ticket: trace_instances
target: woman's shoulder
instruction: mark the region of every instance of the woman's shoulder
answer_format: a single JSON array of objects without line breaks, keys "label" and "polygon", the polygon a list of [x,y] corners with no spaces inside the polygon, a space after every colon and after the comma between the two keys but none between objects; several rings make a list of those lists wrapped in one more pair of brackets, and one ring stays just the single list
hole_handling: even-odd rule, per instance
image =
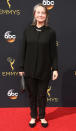
[{"label": "woman's shoulder", "polygon": [[[55,29],[50,25],[46,25],[48,26],[45,26],[45,30],[46,29],[51,33],[56,33]],[[29,25],[28,23],[24,30],[24,32],[27,32],[31,30],[35,25],[34,25],[30,23]]]},{"label": "woman's shoulder", "polygon": [[28,32],[26,31],[30,30],[31,26],[31,24],[27,24],[24,29],[24,32]]},{"label": "woman's shoulder", "polygon": [[56,33],[55,29],[50,25],[48,25],[48,30],[52,33]]}]

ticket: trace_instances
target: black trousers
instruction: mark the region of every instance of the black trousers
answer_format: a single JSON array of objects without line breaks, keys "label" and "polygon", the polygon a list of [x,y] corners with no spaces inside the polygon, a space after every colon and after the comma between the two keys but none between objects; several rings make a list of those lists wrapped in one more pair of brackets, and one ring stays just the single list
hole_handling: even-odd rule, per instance
[{"label": "black trousers", "polygon": [[39,119],[41,119],[45,117],[45,108],[47,100],[46,95],[47,94],[48,82],[50,81],[46,80],[42,80],[34,78],[27,78],[25,77],[26,88],[28,92],[30,102],[30,106],[31,112],[30,113],[31,117],[36,118],[37,118],[38,113],[37,110],[37,103],[38,101],[39,111]]}]

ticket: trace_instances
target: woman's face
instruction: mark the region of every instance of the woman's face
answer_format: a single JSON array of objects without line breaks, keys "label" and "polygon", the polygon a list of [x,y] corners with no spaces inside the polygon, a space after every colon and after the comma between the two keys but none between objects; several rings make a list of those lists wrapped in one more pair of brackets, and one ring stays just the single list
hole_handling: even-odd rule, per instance
[{"label": "woman's face", "polygon": [[40,22],[44,22],[46,19],[46,15],[45,8],[41,7],[43,6],[38,6],[36,9],[34,16],[37,21]]}]

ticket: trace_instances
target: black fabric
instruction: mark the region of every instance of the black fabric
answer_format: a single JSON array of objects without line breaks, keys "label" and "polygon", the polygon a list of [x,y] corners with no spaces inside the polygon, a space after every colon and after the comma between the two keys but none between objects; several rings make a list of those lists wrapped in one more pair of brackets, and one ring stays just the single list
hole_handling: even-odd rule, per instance
[{"label": "black fabric", "polygon": [[24,76],[23,74],[21,77],[20,75],[20,91],[23,92],[26,90],[26,86]]},{"label": "black fabric", "polygon": [[[51,79],[51,73],[52,75],[51,71],[57,70],[58,70],[58,58],[56,44],[56,34],[55,30],[54,30],[49,26],[47,26],[43,25],[43,26],[39,28],[35,25],[29,24],[24,31],[23,37],[22,48],[20,50],[19,65],[17,67],[17,71],[22,72],[20,71],[24,71],[26,76],[26,77],[30,77],[29,76],[34,78],[43,79],[41,80],[47,79]],[[52,70],[51,69],[52,66]]]},{"label": "black fabric", "polygon": [[37,118],[38,113],[37,108],[37,104],[39,108],[39,118],[41,119],[45,117],[45,109],[47,101],[47,96],[46,98],[47,90],[49,82],[48,80],[42,80],[34,78],[26,78],[25,76],[26,88],[28,92],[29,100],[30,104],[30,108],[31,112],[30,113],[31,117],[36,118]]}]

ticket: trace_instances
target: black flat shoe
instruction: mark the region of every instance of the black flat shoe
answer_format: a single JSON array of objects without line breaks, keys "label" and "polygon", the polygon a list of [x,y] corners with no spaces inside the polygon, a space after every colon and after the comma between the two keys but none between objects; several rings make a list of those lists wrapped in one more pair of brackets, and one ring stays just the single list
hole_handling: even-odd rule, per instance
[{"label": "black flat shoe", "polygon": [[41,123],[42,127],[45,127],[45,129],[48,125],[48,123]]},{"label": "black flat shoe", "polygon": [[48,126],[48,122],[46,123],[45,123],[41,121],[42,128],[43,127],[47,128],[46,127]]},{"label": "black flat shoe", "polygon": [[36,121],[35,123],[29,123],[29,125],[32,129],[36,124]]},{"label": "black flat shoe", "polygon": [[29,121],[29,125],[32,129],[36,124],[36,120],[35,119],[35,123],[30,123]]}]

